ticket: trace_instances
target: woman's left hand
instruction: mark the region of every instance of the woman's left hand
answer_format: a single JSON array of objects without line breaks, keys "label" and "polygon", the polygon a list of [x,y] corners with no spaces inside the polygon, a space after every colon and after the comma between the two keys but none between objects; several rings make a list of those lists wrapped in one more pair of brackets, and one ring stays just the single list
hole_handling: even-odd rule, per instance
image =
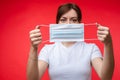
[{"label": "woman's left hand", "polygon": [[111,43],[112,41],[110,33],[110,29],[109,28],[104,26],[98,25],[97,35],[99,40],[105,44]]}]

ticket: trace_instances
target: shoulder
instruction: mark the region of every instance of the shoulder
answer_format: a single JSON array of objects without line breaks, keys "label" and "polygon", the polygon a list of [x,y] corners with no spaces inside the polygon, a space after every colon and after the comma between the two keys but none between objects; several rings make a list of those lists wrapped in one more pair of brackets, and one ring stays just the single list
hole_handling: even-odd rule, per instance
[{"label": "shoulder", "polygon": [[85,43],[81,43],[83,44],[83,48],[82,48],[84,53],[86,54],[87,53],[91,56],[91,60],[92,59],[96,57],[102,57],[101,52],[97,45],[94,43],[89,43],[83,42]]},{"label": "shoulder", "polygon": [[[82,42],[81,45],[87,48],[92,48],[96,46],[98,46],[94,43],[92,43]],[[79,42],[79,44],[80,44],[80,43]]]},{"label": "shoulder", "polygon": [[99,50],[98,46],[94,43],[91,43],[83,42],[78,44],[81,46],[78,48],[82,48],[84,51],[93,52],[95,50]]}]

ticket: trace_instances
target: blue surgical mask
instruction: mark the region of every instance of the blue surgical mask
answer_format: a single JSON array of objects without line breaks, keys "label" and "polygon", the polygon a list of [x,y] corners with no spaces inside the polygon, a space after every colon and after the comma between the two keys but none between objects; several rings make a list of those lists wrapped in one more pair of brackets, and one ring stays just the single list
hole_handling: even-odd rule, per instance
[{"label": "blue surgical mask", "polygon": [[82,24],[50,24],[50,42],[62,42],[60,41],[64,42],[79,41],[84,41],[84,24],[80,23]]}]

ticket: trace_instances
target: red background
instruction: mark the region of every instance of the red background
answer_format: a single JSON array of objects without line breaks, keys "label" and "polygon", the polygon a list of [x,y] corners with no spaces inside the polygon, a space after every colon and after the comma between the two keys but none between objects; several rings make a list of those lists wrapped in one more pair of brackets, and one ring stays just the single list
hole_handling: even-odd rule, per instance
[{"label": "red background", "polygon": [[[115,68],[113,78],[113,80],[120,80],[120,64],[119,60],[120,54],[120,27],[120,1],[118,0],[32,0],[6,0],[0,0],[0,80],[26,80],[26,70],[27,60],[29,52],[30,43],[29,38],[29,31],[33,29],[34,29],[37,24],[46,24],[55,23],[56,13],[58,6],[63,3],[69,2],[73,2],[77,4],[81,7],[83,16],[83,20],[81,20],[85,23],[92,23],[97,22],[105,26],[107,26],[110,28],[112,37],[113,39],[114,52],[115,60]],[[100,48],[102,52],[103,50],[103,44],[99,41],[87,41],[90,42],[95,42]],[[94,80],[99,80],[98,76],[97,75],[93,69],[92,78]],[[47,71],[43,77],[43,80],[49,80],[48,73]],[[44,28],[42,31],[44,38],[42,39],[44,40],[49,36],[44,34],[46,31]],[[43,45],[43,44],[39,46],[39,51]]]}]

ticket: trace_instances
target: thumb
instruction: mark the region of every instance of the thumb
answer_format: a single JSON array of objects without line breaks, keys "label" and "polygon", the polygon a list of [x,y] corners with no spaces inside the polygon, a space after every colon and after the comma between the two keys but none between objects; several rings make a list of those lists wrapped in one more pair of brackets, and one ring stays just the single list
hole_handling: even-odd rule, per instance
[{"label": "thumb", "polygon": [[37,25],[35,29],[40,29],[40,25]]}]

